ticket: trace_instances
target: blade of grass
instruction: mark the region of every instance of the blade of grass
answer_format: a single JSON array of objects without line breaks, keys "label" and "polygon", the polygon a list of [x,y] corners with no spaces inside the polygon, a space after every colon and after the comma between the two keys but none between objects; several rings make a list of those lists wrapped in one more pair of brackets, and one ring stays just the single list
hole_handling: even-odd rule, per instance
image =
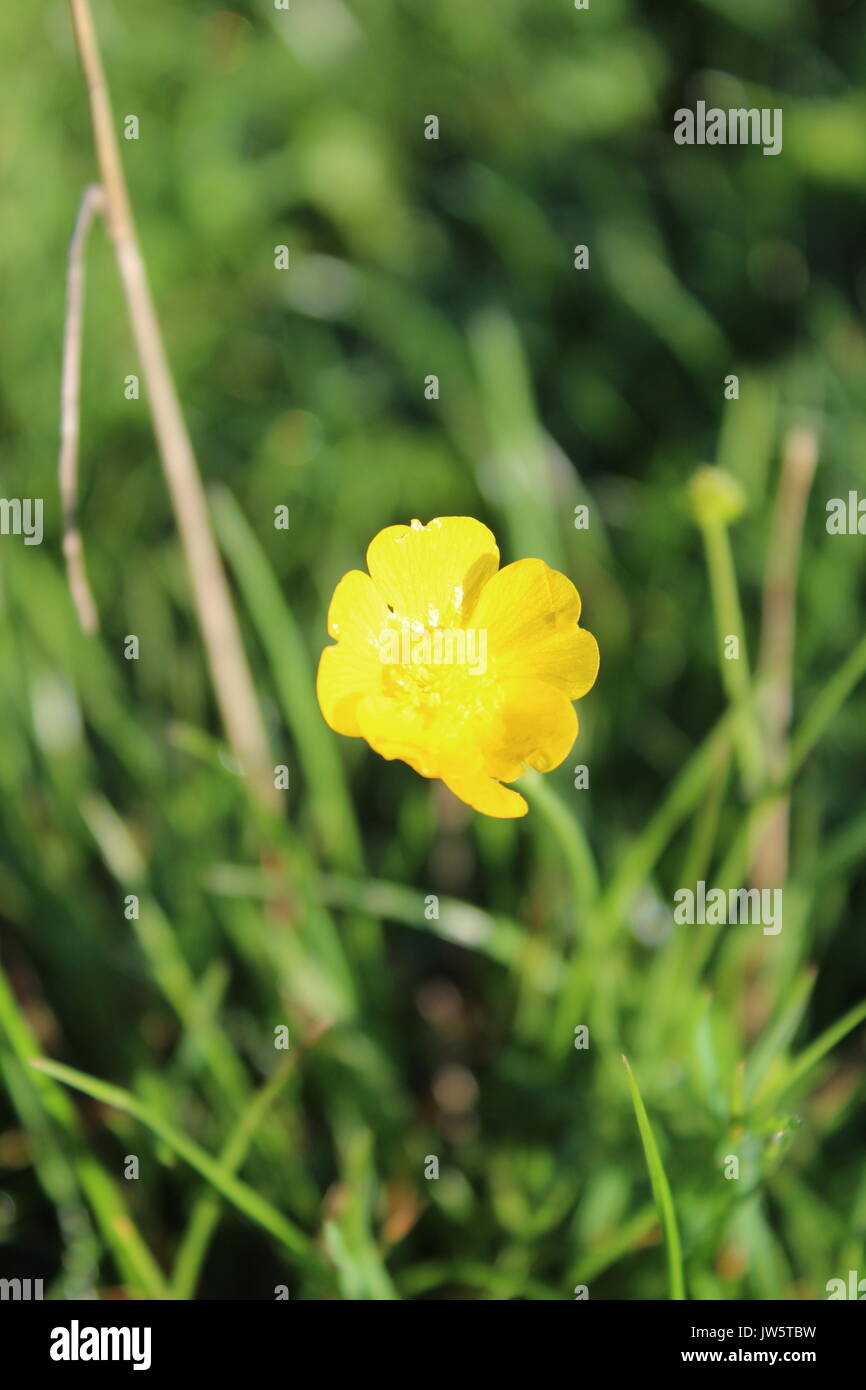
[{"label": "blade of grass", "polygon": [[622,1056],[657,1210],[664,1234],[667,1255],[670,1299],[679,1301],[686,1298],[681,1246],[672,1195],[648,1116],[628,1059]]}]

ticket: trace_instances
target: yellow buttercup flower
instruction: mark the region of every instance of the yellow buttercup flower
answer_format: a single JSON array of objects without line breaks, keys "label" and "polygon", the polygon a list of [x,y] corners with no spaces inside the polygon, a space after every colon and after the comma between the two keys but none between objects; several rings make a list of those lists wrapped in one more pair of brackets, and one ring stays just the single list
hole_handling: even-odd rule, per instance
[{"label": "yellow buttercup flower", "polygon": [[447,517],[384,528],[371,542],[366,555],[369,574],[353,569],[338,583],[329,608],[328,631],[337,644],[323,650],[317,678],[317,698],[328,725],[340,734],[364,738],[383,758],[403,760],[424,778],[441,778],[454,794],[477,810],[493,817],[521,817],[528,809],[524,798],[502,784],[515,781],[529,766],[543,772],[558,766],[567,756],[579,731],[573,703],[594,685],[600,659],[595,638],[578,624],[582,601],[572,582],[539,559],[524,559],[500,569],[498,548],[491,530],[471,517]]}]

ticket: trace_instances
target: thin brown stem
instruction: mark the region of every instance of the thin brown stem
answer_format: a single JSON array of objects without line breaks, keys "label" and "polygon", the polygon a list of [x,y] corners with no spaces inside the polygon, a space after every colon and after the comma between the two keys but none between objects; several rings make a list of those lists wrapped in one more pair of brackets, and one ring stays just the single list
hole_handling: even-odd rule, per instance
[{"label": "thin brown stem", "polygon": [[69,247],[61,390],[60,450],[58,467],[63,529],[63,551],[66,562],[69,588],[83,630],[92,636],[99,628],[99,616],[86,573],[82,540],[77,518],[78,456],[80,425],[80,385],[83,323],[84,259],[89,231],[95,217],[104,210],[104,195],[100,184],[89,185],[84,192]]},{"label": "thin brown stem", "polygon": [[[785,768],[793,697],[792,687],[796,610],[796,593],[800,551],[805,515],[818,457],[817,433],[807,425],[791,429],[784,442],[781,474],[769,542],[763,596],[759,668],[761,696],[759,707],[770,779],[781,778]],[[760,831],[751,878],[757,887],[779,887],[786,881],[788,863],[789,799],[784,795]]]},{"label": "thin brown stem", "polygon": [[222,723],[235,756],[250,778],[251,789],[262,804],[274,808],[280,803],[274,786],[265,730],[237,624],[229,588],[210,523],[204,489],[166,355],[141,253],[121,162],[110,101],[88,0],[70,0],[73,30],[88,90],[95,147],[105,199],[106,225],[113,244],[133,334],[148,394],[152,421],[186,559],[198,619]]}]

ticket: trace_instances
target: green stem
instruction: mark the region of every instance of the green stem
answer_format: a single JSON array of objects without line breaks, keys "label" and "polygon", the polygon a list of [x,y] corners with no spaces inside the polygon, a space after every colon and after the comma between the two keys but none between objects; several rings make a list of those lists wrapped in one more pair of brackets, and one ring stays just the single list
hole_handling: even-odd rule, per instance
[{"label": "green stem", "polygon": [[536,771],[531,770],[526,772],[520,782],[520,788],[543,815],[553,835],[563,852],[574,895],[578,922],[584,922],[599,894],[599,877],[593,854],[580,821],[570,810],[553,786]]},{"label": "green stem", "polygon": [[[735,736],[742,780],[751,796],[762,784],[764,772],[764,755],[756,713],[750,704],[751,680],[743,617],[728,527],[721,521],[705,522],[701,527],[704,543],[715,617],[721,679],[729,702],[740,709],[735,725]],[[724,651],[729,637],[737,638],[738,656],[729,658]]]}]

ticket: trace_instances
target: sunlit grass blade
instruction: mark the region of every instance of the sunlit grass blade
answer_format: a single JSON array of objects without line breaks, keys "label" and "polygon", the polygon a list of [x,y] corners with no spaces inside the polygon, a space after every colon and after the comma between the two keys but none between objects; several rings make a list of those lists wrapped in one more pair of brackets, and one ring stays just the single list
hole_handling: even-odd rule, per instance
[{"label": "sunlit grass blade", "polygon": [[648,1116],[628,1059],[624,1055],[623,1060],[652,1187],[655,1203],[664,1234],[667,1257],[669,1281],[669,1295],[672,1300],[682,1300],[686,1298],[681,1245],[672,1195]]}]

